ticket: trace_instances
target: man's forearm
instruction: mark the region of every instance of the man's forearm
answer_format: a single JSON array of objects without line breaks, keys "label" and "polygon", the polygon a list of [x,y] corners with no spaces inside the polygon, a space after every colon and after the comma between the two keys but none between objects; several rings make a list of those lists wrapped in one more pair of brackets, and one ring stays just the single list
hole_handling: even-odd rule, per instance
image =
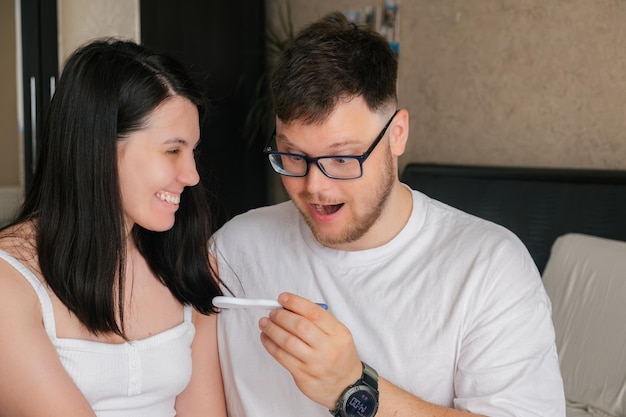
[{"label": "man's forearm", "polygon": [[479,416],[479,415],[463,411],[453,409],[429,403],[394,385],[385,379],[379,377],[379,408],[376,417],[458,417]]}]

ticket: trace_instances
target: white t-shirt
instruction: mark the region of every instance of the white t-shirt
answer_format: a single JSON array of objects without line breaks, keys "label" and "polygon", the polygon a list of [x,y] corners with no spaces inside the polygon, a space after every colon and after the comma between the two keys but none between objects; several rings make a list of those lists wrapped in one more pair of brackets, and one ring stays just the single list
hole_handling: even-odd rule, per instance
[{"label": "white t-shirt", "polygon": [[[215,236],[213,249],[218,261],[220,277],[237,297],[275,298],[284,290],[328,304],[330,311],[351,330],[361,359],[377,370],[380,376],[428,402],[491,416],[520,416],[561,417],[565,415],[565,401],[555,345],[550,303],[533,260],[519,239],[507,229],[457,210],[413,190],[413,211],[408,223],[394,239],[381,247],[360,251],[344,251],[327,248],[317,242],[292,202],[250,211],[228,222]],[[259,339],[258,319],[268,312],[238,309],[222,311],[218,316],[220,357],[229,411],[232,417],[329,416],[328,410],[305,397],[298,389],[289,374],[264,349]]]}]

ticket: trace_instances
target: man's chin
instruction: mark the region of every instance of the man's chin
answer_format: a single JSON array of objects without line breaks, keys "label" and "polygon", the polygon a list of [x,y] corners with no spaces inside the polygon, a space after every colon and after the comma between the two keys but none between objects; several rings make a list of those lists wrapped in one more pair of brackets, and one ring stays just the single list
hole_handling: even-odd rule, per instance
[{"label": "man's chin", "polygon": [[333,231],[323,230],[310,223],[309,222],[309,226],[316,240],[321,244],[328,247],[340,248],[340,246],[348,244],[356,240],[352,235],[344,230],[338,231]]},{"label": "man's chin", "polygon": [[322,228],[309,216],[304,215],[304,219],[316,240],[321,244],[325,246],[329,246],[338,244],[343,243],[343,238],[336,233],[331,232]]},{"label": "man's chin", "polygon": [[317,241],[321,244],[325,246],[331,247],[346,243],[344,239],[340,239],[336,237],[320,233],[316,233],[314,230],[314,235]]}]

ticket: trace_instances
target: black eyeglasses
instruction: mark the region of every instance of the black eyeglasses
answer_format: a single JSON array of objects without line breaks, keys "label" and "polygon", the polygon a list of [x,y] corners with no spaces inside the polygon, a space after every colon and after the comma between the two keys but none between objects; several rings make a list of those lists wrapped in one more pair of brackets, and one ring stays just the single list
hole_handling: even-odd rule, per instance
[{"label": "black eyeglasses", "polygon": [[[382,139],[395,116],[399,110],[396,110],[372,144],[362,155],[328,155],[316,157],[311,157],[301,154],[273,151],[269,145],[263,151],[267,156],[274,171],[282,175],[294,177],[303,177],[307,175],[311,164],[315,164],[323,174],[332,179],[346,180],[360,178],[363,173],[363,169],[362,165]],[[275,129],[268,143],[274,140],[276,133]]]}]

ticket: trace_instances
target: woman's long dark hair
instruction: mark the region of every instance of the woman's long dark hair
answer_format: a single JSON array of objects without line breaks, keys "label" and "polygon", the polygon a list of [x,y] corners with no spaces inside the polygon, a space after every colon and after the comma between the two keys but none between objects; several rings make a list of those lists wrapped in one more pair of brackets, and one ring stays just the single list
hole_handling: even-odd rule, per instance
[{"label": "woman's long dark hair", "polygon": [[[117,166],[117,142],[143,127],[149,114],[166,99],[173,96],[182,96],[196,105],[202,119],[206,108],[203,93],[179,62],[167,56],[155,53],[133,42],[116,39],[99,39],[83,46],[73,53],[67,61],[50,106],[43,128],[38,162],[32,185],[27,192],[22,209],[13,225],[32,220],[35,227],[38,262],[46,282],[59,298],[92,333],[114,333],[124,337],[124,283],[127,241]],[[155,274],[181,303],[190,304],[204,314],[215,313],[211,299],[220,293],[216,275],[210,267],[207,245],[212,232],[209,200],[202,184],[184,189],[174,226],[167,232],[154,232],[135,225],[131,233],[139,250]]]}]

